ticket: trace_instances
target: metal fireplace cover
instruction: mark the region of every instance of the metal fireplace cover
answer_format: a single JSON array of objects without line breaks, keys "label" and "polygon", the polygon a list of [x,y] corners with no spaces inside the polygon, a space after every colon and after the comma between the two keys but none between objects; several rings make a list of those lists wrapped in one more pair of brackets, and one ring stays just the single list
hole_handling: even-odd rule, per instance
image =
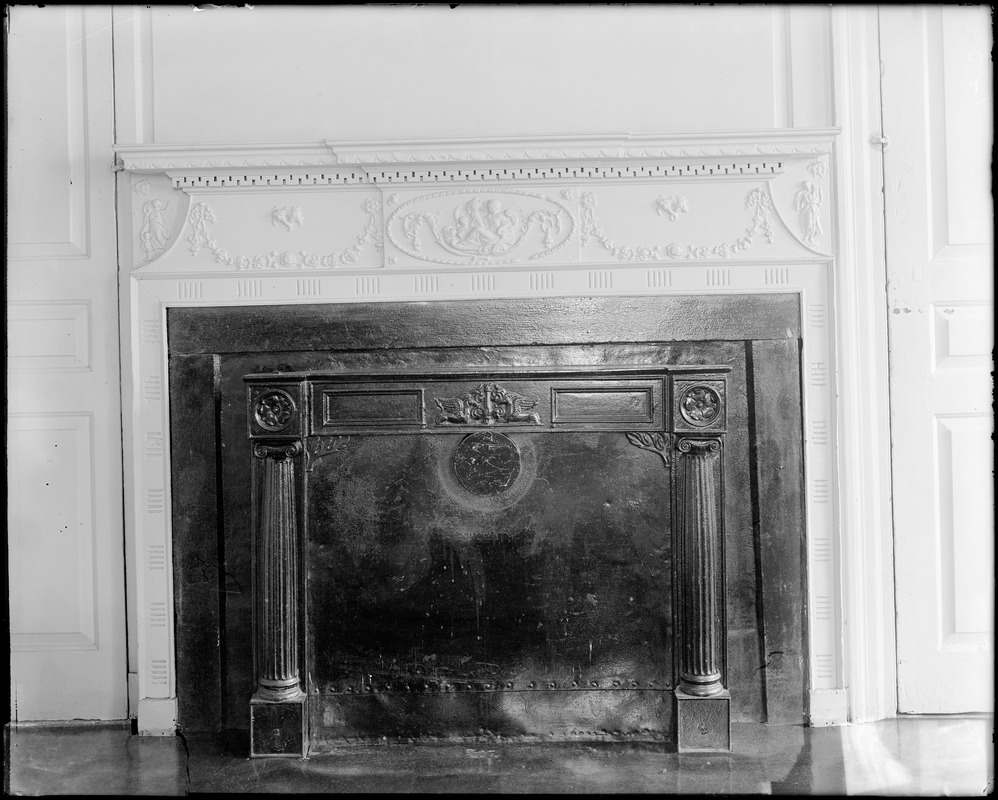
[{"label": "metal fireplace cover", "polygon": [[[671,738],[673,665],[670,507],[668,473],[647,434],[589,429],[582,422],[553,436],[531,407],[529,384],[516,384],[519,394],[498,383],[481,383],[463,395],[464,402],[439,401],[428,424],[435,434],[367,432],[308,438],[305,466],[307,665],[312,745],[391,738],[513,736],[524,739],[605,739],[658,740]],[[313,402],[316,427],[329,421],[329,402]],[[661,425],[657,414],[628,424],[646,428]],[[565,417],[570,397],[558,412]]]}]

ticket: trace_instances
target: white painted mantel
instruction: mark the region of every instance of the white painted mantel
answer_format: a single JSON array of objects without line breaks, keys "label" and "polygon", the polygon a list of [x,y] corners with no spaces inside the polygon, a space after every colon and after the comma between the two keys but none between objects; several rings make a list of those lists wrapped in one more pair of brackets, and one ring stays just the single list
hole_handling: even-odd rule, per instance
[{"label": "white painted mantel", "polygon": [[849,614],[865,591],[885,592],[882,563],[864,561],[864,538],[891,536],[876,526],[880,507],[863,513],[862,487],[848,472],[858,457],[881,458],[847,408],[862,382],[862,364],[852,363],[862,303],[849,295],[858,263],[846,238],[856,225],[840,219],[854,182],[840,166],[844,146],[838,129],[793,129],[731,135],[540,137],[465,140],[336,142],[252,145],[117,146],[126,187],[120,241],[130,253],[129,338],[124,344],[126,518],[137,597],[139,729],[148,734],[172,734],[176,719],[171,545],[166,310],[176,306],[269,305],[597,295],[654,295],[789,292],[799,294],[802,314],[808,569],[807,649],[811,724],[832,724],[879,715],[876,698],[858,711],[846,702],[850,681],[868,693],[869,666],[855,665],[880,647],[874,663],[891,662],[876,632],[855,647],[856,629],[848,630]]}]

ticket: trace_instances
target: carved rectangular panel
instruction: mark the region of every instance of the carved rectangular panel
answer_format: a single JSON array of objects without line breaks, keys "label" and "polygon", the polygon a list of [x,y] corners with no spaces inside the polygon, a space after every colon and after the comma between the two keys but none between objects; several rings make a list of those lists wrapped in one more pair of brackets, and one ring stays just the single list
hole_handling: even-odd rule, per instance
[{"label": "carved rectangular panel", "polygon": [[[20,7],[8,43],[10,64],[32,65],[32,69],[12,69],[8,74],[8,101],[11,109],[31,109],[30,113],[13,113],[8,116],[9,153],[8,179],[17,192],[17,202],[8,206],[9,256],[14,259],[51,259],[87,257],[88,253],[88,208],[89,174],[87,102],[87,38],[84,33],[84,10],[80,8],[53,9]],[[62,25],[53,26],[53,13],[63,15]]]},{"label": "carved rectangular panel", "polygon": [[634,387],[636,388],[594,386],[571,388],[557,387],[552,389],[552,423],[627,423],[650,424],[654,422],[653,386]]},{"label": "carved rectangular panel", "polygon": [[318,427],[365,426],[421,426],[423,422],[423,391],[419,389],[342,389],[321,389],[319,406],[321,415],[318,421]]},{"label": "carved rectangular panel", "polygon": [[90,306],[88,302],[73,303],[13,303],[8,306],[8,363],[12,371],[83,371],[91,368]]},{"label": "carved rectangular panel", "polygon": [[90,414],[41,414],[37,415],[12,415],[9,422],[9,448],[18,454],[18,464],[8,472],[8,524],[11,594],[11,646],[13,650],[66,650],[97,649],[94,560],[94,523],[91,490],[94,477]]}]

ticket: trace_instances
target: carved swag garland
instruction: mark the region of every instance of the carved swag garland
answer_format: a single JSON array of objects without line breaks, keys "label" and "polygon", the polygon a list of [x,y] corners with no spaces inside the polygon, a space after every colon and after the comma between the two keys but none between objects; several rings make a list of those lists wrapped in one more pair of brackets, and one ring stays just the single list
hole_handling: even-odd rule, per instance
[{"label": "carved swag garland", "polygon": [[[188,215],[190,254],[197,255],[202,248],[210,250],[217,263],[240,270],[283,269],[327,269],[354,265],[369,245],[382,252],[384,233],[398,250],[422,261],[454,265],[497,265],[541,258],[568,244],[577,224],[571,211],[558,201],[533,193],[504,189],[485,190],[457,190],[424,195],[400,204],[382,225],[382,202],[369,197],[361,206],[369,220],[354,244],[341,252],[321,255],[305,251],[286,251],[254,256],[231,255],[217,244],[209,227],[217,222],[215,213],[205,201],[194,204]],[[750,249],[761,235],[771,245],[774,237],[772,197],[767,187],[751,189],[744,204],[752,216],[743,237],[714,246],[672,243],[644,247],[618,244],[606,234],[597,217],[598,200],[593,192],[582,192],[579,199],[580,244],[585,247],[594,242],[619,261],[726,259]],[[809,181],[795,197],[795,209],[799,211],[803,241],[814,247],[823,233],[820,222],[821,190]],[[473,193],[472,198],[456,205],[451,212],[452,224],[441,222],[439,211],[407,210],[407,206],[446,195]],[[673,221],[690,210],[687,197],[659,197],[655,206],[658,214],[666,214]],[[166,248],[148,242],[148,231],[142,243],[148,260]],[[274,216],[275,224],[302,227],[301,209],[294,219]],[[435,247],[454,258],[427,254],[424,236],[428,232]],[[394,203],[398,197],[393,193],[388,202]],[[572,193],[566,189],[563,195],[568,200]]]}]

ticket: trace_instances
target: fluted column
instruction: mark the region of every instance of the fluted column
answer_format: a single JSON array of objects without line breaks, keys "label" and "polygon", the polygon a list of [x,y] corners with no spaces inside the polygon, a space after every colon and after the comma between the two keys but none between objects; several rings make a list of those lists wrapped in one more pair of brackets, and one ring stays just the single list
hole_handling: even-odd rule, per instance
[{"label": "fluted column", "polygon": [[727,421],[727,366],[712,367],[677,367],[672,380],[671,426],[674,440],[672,478],[675,613],[675,702],[677,749],[681,752],[730,752],[730,694],[725,687],[726,653],[723,479],[723,452]]},{"label": "fluted column", "polygon": [[296,701],[303,697],[299,666],[300,562],[296,492],[295,457],[302,452],[301,443],[296,441],[279,444],[255,444],[253,451],[255,456],[262,461],[262,473],[256,568],[256,652],[257,690],[253,699],[272,702]]},{"label": "fluted column", "polygon": [[720,627],[723,610],[720,587],[719,550],[720,512],[720,440],[715,438],[681,438],[677,440],[676,489],[676,523],[679,637],[679,690],[701,698],[722,692]]}]

